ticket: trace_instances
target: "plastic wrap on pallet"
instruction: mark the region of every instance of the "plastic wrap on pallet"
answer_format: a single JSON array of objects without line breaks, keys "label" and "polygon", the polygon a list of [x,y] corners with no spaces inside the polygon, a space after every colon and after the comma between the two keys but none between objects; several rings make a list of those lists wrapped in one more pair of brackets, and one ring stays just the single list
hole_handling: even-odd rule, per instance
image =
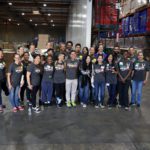
[{"label": "plastic wrap on pallet", "polygon": [[129,35],[132,35],[134,32],[134,23],[133,16],[130,16],[129,19]]},{"label": "plastic wrap on pallet", "polygon": [[143,11],[139,12],[139,33],[146,33],[146,29],[147,15],[147,9],[146,9]]},{"label": "plastic wrap on pallet", "polygon": [[124,39],[125,44],[124,45],[125,48],[128,48],[133,45],[133,38],[132,37],[128,37]]},{"label": "plastic wrap on pallet", "polygon": [[119,45],[120,47],[124,47],[124,38],[120,38],[119,41]]},{"label": "plastic wrap on pallet", "polygon": [[138,12],[134,14],[133,18],[134,24],[133,25],[134,29],[132,30],[134,30],[134,34],[138,34],[140,30],[139,16],[139,12]]},{"label": "plastic wrap on pallet", "polygon": [[130,13],[130,9],[131,5],[130,7],[131,3],[131,0],[127,0],[129,1],[124,2],[122,6],[122,11],[121,9],[120,17],[124,17],[128,14]]},{"label": "plastic wrap on pallet", "polygon": [[142,7],[147,4],[147,0],[132,0],[131,2],[131,6],[130,10],[131,8],[131,13],[135,12],[135,10],[141,7]]}]

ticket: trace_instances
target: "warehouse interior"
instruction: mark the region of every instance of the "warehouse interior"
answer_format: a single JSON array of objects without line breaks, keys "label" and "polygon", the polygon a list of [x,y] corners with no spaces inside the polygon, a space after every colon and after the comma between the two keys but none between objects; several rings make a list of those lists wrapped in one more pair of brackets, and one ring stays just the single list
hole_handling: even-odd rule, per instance
[{"label": "warehouse interior", "polygon": [[[131,47],[135,47],[136,51],[143,50],[146,60],[150,61],[150,0],[0,0],[0,48],[3,49],[7,66],[13,61],[13,56],[20,45],[28,49],[30,43],[34,43],[37,47],[38,50],[46,49],[46,42],[53,42],[56,48],[60,42],[73,41],[74,45],[77,43],[81,43],[82,47],[86,46],[89,48],[93,46],[97,46],[99,41],[104,42],[105,52],[112,51],[115,45],[119,45],[121,50],[127,50]],[[132,109],[128,112],[116,108],[116,110],[96,110],[89,106],[88,109],[82,109],[79,107],[70,110],[65,108],[58,109],[54,107],[46,108],[43,113],[29,116],[27,110],[25,113],[13,114],[10,111],[10,105],[2,115],[0,113],[0,150],[60,150],[109,150],[150,150],[150,108],[149,110],[150,103],[149,99],[150,81],[146,84],[148,85],[144,86],[143,93],[142,105],[141,109]],[[3,94],[5,104],[9,104],[7,97]]]}]

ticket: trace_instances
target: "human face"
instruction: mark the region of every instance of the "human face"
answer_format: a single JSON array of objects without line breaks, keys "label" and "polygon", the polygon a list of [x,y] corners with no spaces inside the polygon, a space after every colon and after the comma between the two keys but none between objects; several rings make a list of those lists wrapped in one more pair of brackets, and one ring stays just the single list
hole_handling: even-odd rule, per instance
[{"label": "human face", "polygon": [[83,54],[88,54],[88,52],[86,48],[83,48]]},{"label": "human face", "polygon": [[52,57],[48,56],[50,57],[47,57],[47,62],[48,64],[52,64]]},{"label": "human face", "polygon": [[103,52],[103,45],[100,45],[98,49],[98,53],[99,51],[100,53]]},{"label": "human face", "polygon": [[129,51],[130,55],[134,55],[135,53],[135,49],[134,48],[130,48]]},{"label": "human face", "polygon": [[24,55],[24,60],[27,61],[29,60],[29,55],[30,54],[26,53]]},{"label": "human face", "polygon": [[74,52],[73,51],[70,55],[71,59],[74,60],[76,59],[76,53]]},{"label": "human face", "polygon": [[64,61],[64,55],[62,54],[61,53],[58,57],[59,62],[60,61]]},{"label": "human face", "polygon": [[19,64],[21,61],[20,56],[16,54],[14,57],[14,60],[16,64]]},{"label": "human face", "polygon": [[109,63],[111,63],[113,59],[113,56],[111,55],[109,55],[108,60]]},{"label": "human face", "polygon": [[18,51],[18,53],[21,57],[22,56],[24,52],[24,48],[22,47],[20,47]]},{"label": "human face", "polygon": [[140,61],[144,59],[144,57],[143,53],[139,52],[141,53],[138,53],[138,60],[140,60]]},{"label": "human face", "polygon": [[128,57],[128,52],[124,52],[123,56],[126,60]]},{"label": "human face", "polygon": [[120,48],[118,47],[114,47],[114,52],[116,53],[120,53]]},{"label": "human face", "polygon": [[53,42],[48,42],[46,46],[47,49],[53,48]]},{"label": "human face", "polygon": [[94,55],[95,53],[95,49],[96,48],[92,47],[90,49],[90,55]]},{"label": "human face", "polygon": [[102,55],[101,57],[100,55],[98,58],[98,63],[102,63],[103,59]]},{"label": "human face", "polygon": [[79,45],[75,47],[75,50],[78,54],[81,50],[81,47]]},{"label": "human face", "polygon": [[30,51],[31,53],[35,51],[35,46],[33,45],[30,46]]},{"label": "human face", "polygon": [[67,49],[72,49],[72,44],[70,43],[67,44]]},{"label": "human face", "polygon": [[60,46],[60,50],[63,51],[65,51],[66,47],[65,44],[61,44]]},{"label": "human face", "polygon": [[36,56],[34,60],[35,65],[36,64],[40,64],[41,60],[40,56]]},{"label": "human face", "polygon": [[89,64],[91,62],[91,58],[88,56],[86,59],[86,63]]}]

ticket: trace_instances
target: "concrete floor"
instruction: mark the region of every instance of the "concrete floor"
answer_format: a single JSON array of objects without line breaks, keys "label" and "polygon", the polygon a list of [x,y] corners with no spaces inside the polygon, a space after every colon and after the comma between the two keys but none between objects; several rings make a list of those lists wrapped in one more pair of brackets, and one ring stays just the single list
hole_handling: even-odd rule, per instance
[{"label": "concrete floor", "polygon": [[4,113],[0,115],[0,150],[150,150],[150,99],[149,101],[150,81],[146,87],[144,87],[143,100],[141,109],[133,108],[128,112],[122,109],[115,108],[109,111],[106,107],[104,110],[98,109],[98,110],[90,106],[84,109],[80,106],[76,107],[78,108],[69,109],[65,107],[59,109],[54,106],[47,108],[39,114],[32,114],[32,116],[28,116],[27,110],[24,112],[12,113],[10,109],[10,104],[8,104],[8,99],[4,96],[4,103],[8,105]]}]

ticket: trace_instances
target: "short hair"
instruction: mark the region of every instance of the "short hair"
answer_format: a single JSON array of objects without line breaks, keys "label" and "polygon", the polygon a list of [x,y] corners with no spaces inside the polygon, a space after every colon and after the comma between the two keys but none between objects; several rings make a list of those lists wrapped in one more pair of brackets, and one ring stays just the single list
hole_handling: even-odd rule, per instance
[{"label": "short hair", "polygon": [[50,51],[54,52],[54,49],[50,48],[46,51],[48,52]]},{"label": "short hair", "polygon": [[75,47],[80,46],[81,48],[81,44],[79,43],[78,42],[75,46]]},{"label": "short hair", "polygon": [[23,48],[23,46],[19,46],[18,49],[19,50],[21,48]]},{"label": "short hair", "polygon": [[73,49],[70,53],[70,54],[75,53],[77,52],[74,50]]},{"label": "short hair", "polygon": [[72,41],[67,41],[66,44],[67,46],[68,42],[69,44],[70,42],[73,47],[73,42]]},{"label": "short hair", "polygon": [[29,54],[29,52],[25,51],[27,52],[24,52],[23,56],[26,54],[30,55]]},{"label": "short hair", "polygon": [[40,54],[36,54],[32,57],[35,59],[36,57],[40,57],[41,59],[41,55]]}]

